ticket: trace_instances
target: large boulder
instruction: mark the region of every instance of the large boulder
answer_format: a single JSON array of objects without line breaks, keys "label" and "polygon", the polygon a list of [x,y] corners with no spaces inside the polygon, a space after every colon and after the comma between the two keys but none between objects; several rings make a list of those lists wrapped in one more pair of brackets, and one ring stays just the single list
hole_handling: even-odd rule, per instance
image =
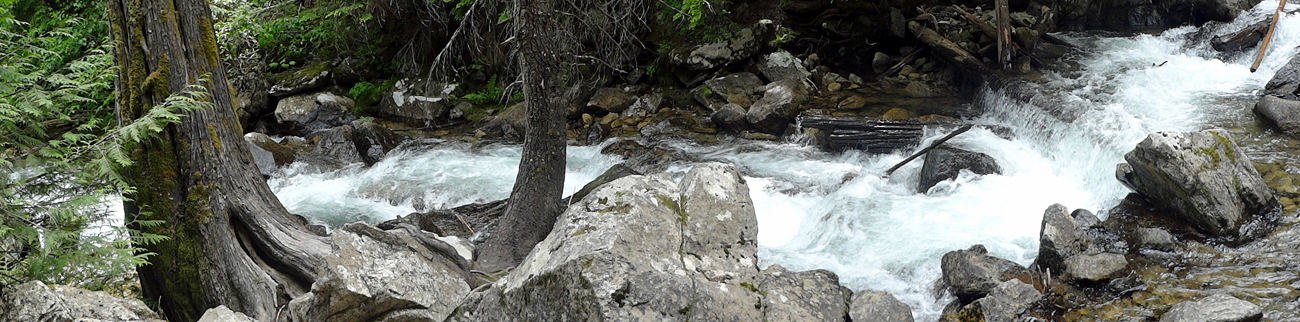
[{"label": "large boulder", "polygon": [[983,297],[1004,281],[1020,278],[1028,278],[1030,271],[1014,262],[989,255],[983,245],[975,245],[968,249],[948,252],[941,258],[942,282],[960,301],[968,303]]},{"label": "large boulder", "polygon": [[526,114],[527,104],[521,102],[506,108],[492,119],[485,125],[478,129],[485,137],[492,138],[503,138],[509,140],[516,140],[521,141],[525,132],[524,118]]},{"label": "large boulder", "polygon": [[1068,280],[1078,280],[1091,282],[1095,282],[1107,280],[1117,277],[1124,272],[1128,264],[1127,260],[1124,255],[1112,253],[1098,253],[1094,254],[1081,254],[1070,257],[1065,260],[1062,277]]},{"label": "large boulder", "polygon": [[1300,138],[1300,101],[1292,100],[1265,94],[1257,103],[1254,107],[1254,112],[1261,116],[1266,123],[1277,128],[1283,133],[1294,138]]},{"label": "large boulder", "polygon": [[747,72],[741,72],[707,80],[700,86],[695,88],[691,93],[693,98],[700,104],[713,110],[718,110],[721,106],[729,103],[739,105],[743,108],[752,105],[756,94],[763,92],[765,88],[758,76]]},{"label": "large boulder", "polygon": [[792,272],[779,265],[773,265],[762,271],[757,288],[765,293],[762,303],[765,320],[769,322],[788,321],[842,321],[848,310],[848,299],[851,291],[839,284],[837,275],[827,270],[816,270],[800,272]]},{"label": "large boulder", "polygon": [[1150,1],[1108,0],[1049,0],[1042,4],[1053,8],[1058,26],[1064,30],[1086,30],[1137,31],[1166,29],[1188,24],[1198,25],[1210,21],[1230,21],[1243,11],[1249,9],[1260,2],[1259,0],[1172,0]]},{"label": "large boulder", "polygon": [[425,81],[407,78],[399,80],[391,87],[383,93],[379,102],[379,113],[416,126],[428,126],[440,120],[445,120],[452,106],[449,97],[456,89],[458,85]]},{"label": "large boulder", "polygon": [[763,97],[751,105],[746,115],[746,120],[758,130],[762,132],[774,135],[781,135],[801,110],[803,104],[808,98],[811,85],[805,80],[784,80],[771,83],[766,86]]},{"label": "large boulder", "polygon": [[326,92],[298,95],[285,98],[278,102],[275,112],[276,121],[286,127],[287,133],[297,135],[303,135],[346,124],[356,119],[351,113],[355,103],[349,98]]},{"label": "large boulder", "polygon": [[467,272],[462,267],[466,261],[450,246],[417,229],[401,229],[384,231],[363,223],[350,223],[332,232],[331,239],[334,249],[324,260],[309,293],[298,297],[289,303],[288,310],[291,321],[329,321],[333,322],[370,321],[443,321],[470,291]]},{"label": "large boulder", "polygon": [[323,61],[310,64],[302,68],[269,75],[268,78],[271,84],[267,94],[272,97],[284,97],[304,93],[322,88],[332,83],[331,73],[332,63]]},{"label": "large boulder", "polygon": [[374,124],[372,120],[356,120],[350,124],[353,129],[352,141],[362,160],[368,165],[372,165],[382,160],[385,155],[402,143],[404,137],[385,127]]},{"label": "large boulder", "polygon": [[1053,204],[1044,213],[1040,228],[1040,237],[1039,252],[1034,264],[1041,269],[1049,269],[1058,273],[1064,270],[1066,259],[1087,252],[1092,243],[1084,227],[1079,227],[1069,211],[1063,204]]},{"label": "large boulder", "polygon": [[742,28],[739,32],[724,34],[724,38],[716,41],[704,42],[697,45],[680,47],[667,53],[668,61],[670,65],[683,67],[688,70],[697,71],[712,69],[749,59],[765,44],[775,35],[776,24],[765,20],[751,27]]},{"label": "large boulder", "polygon": [[725,130],[739,132],[749,128],[749,124],[746,119],[746,115],[747,111],[742,107],[736,104],[728,103],[717,109],[710,117],[713,122],[719,127]]},{"label": "large boulder", "polygon": [[1300,54],[1297,54],[1282,67],[1278,70],[1266,85],[1265,90],[1270,94],[1281,96],[1294,96],[1300,88]]},{"label": "large boulder", "polygon": [[339,168],[354,163],[364,162],[353,140],[355,132],[351,125],[345,125],[313,133],[306,138],[308,144],[311,148],[309,154],[303,158],[307,163],[331,168]]},{"label": "large boulder", "polygon": [[622,113],[636,101],[637,97],[633,94],[621,88],[609,87],[605,87],[596,90],[587,104],[589,110],[601,110],[610,113]]},{"label": "large boulder", "polygon": [[88,321],[165,322],[162,318],[151,310],[140,299],[129,299],[117,297],[101,291],[91,291],[74,287],[59,285],[47,285],[39,281],[33,281],[8,288],[0,299],[0,321]]},{"label": "large boulder", "polygon": [[1224,130],[1208,130],[1197,132],[1160,132],[1151,134],[1124,157],[1127,162],[1117,165],[1117,176],[1120,181],[1158,206],[1173,210],[1178,216],[1211,235],[1223,237],[1236,237],[1240,226],[1246,217],[1266,210],[1276,205],[1273,189],[1267,186],[1248,158]]},{"label": "large boulder", "polygon": [[971,306],[978,307],[977,311],[982,317],[982,321],[989,322],[1011,322],[1020,321],[1020,316],[1035,303],[1043,298],[1043,294],[1029,284],[1013,279],[999,284],[991,290],[987,296],[976,301]]},{"label": "large boulder", "polygon": [[1259,321],[1262,317],[1262,309],[1256,305],[1227,294],[1216,294],[1198,300],[1179,303],[1159,318],[1161,322],[1245,322]]},{"label": "large boulder", "polygon": [[860,291],[853,295],[849,313],[850,321],[906,322],[913,322],[914,320],[911,309],[905,304],[898,300],[892,295],[886,292],[868,291]]},{"label": "large boulder", "polygon": [[776,81],[792,79],[799,80],[806,79],[812,74],[804,68],[802,61],[795,57],[785,50],[778,49],[778,50],[769,54],[761,56],[755,64],[760,73],[770,81]]},{"label": "large boulder", "polygon": [[984,154],[945,146],[933,149],[926,154],[918,183],[918,191],[925,192],[939,182],[956,178],[961,170],[967,170],[979,175],[1001,173],[1002,169],[992,157]]},{"label": "large boulder", "polygon": [[[821,299],[803,304],[793,302],[791,296],[822,296],[833,293],[843,303],[843,289],[827,275],[816,273],[792,273],[783,275],[802,277],[796,281],[773,276],[773,291],[764,290],[756,260],[756,219],[746,184],[732,165],[705,164],[689,171],[679,185],[665,175],[624,177],[602,185],[580,200],[575,200],[557,220],[549,236],[536,246],[520,266],[482,291],[471,294],[450,321],[566,321],[589,320],[618,321],[680,321],[691,320],[718,321],[761,321],[766,316],[783,316],[808,321],[814,316],[794,316],[793,312],[816,312]],[[763,306],[765,293],[788,292],[786,306]]]}]

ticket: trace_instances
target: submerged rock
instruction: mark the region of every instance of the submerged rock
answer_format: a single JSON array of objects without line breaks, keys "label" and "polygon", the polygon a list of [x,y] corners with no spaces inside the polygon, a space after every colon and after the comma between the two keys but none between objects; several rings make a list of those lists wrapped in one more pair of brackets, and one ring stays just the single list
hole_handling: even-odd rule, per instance
[{"label": "submerged rock", "polygon": [[1262,318],[1262,308],[1251,303],[1226,294],[1216,294],[1198,300],[1180,303],[1174,306],[1160,318],[1160,322],[1207,322],[1211,321],[1222,322],[1242,322],[1257,321]]},{"label": "submerged rock", "polygon": [[956,178],[961,170],[967,170],[979,175],[993,174],[1002,172],[1001,168],[992,157],[985,154],[944,146],[932,150],[927,153],[919,176],[918,191],[925,192],[939,182]]},{"label": "submerged rock", "polygon": [[1254,107],[1254,112],[1261,116],[1265,123],[1275,127],[1285,134],[1294,138],[1300,138],[1300,101],[1292,100],[1269,95],[1264,95],[1257,103]]},{"label": "submerged rock", "polygon": [[852,300],[849,313],[850,321],[904,322],[913,322],[914,320],[911,309],[905,304],[898,300],[890,293],[865,290],[854,294]]},{"label": "submerged rock", "polygon": [[1267,186],[1248,158],[1224,130],[1207,130],[1199,132],[1161,132],[1151,134],[1125,156],[1126,163],[1118,164],[1116,173],[1119,180],[1131,189],[1146,197],[1158,206],[1173,210],[1181,218],[1212,235],[1222,237],[1237,237],[1239,228],[1247,217],[1268,210],[1276,204],[1273,189]]},{"label": "submerged rock", "polygon": [[74,287],[59,285],[47,285],[39,281],[33,281],[8,288],[0,299],[0,321],[112,321],[135,322],[164,322],[162,318],[152,311],[141,300],[120,298],[101,291],[91,291]]},{"label": "submerged rock", "polygon": [[[334,249],[326,258],[309,293],[298,297],[289,303],[288,310],[291,321],[331,321],[335,322],[368,321],[441,321],[447,317],[470,290],[465,271],[458,266],[457,261],[464,262],[455,251],[443,252],[429,246],[431,236],[413,235],[411,230],[399,230],[383,231],[363,223],[352,223],[335,230],[331,236]],[[454,249],[447,245],[446,250]]]}]

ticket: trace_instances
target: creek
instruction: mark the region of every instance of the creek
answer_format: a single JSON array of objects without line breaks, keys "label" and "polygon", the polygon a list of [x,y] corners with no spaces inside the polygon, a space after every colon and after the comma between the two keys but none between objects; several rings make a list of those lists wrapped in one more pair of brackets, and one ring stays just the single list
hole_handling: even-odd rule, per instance
[{"label": "creek", "polygon": [[[922,161],[912,162],[886,178],[884,171],[920,147],[881,156],[854,151],[829,152],[791,140],[775,142],[724,139],[720,144],[665,143],[698,159],[734,162],[744,173],[758,214],[760,266],[779,264],[793,270],[828,269],[838,274],[842,283],[856,291],[866,289],[888,291],[913,308],[918,321],[934,321],[950,298],[936,299],[932,291],[940,276],[939,259],[944,253],[982,243],[993,255],[1029,265],[1036,256],[1042,212],[1053,203],[1094,211],[1102,217],[1129,192],[1114,177],[1115,166],[1148,132],[1226,128],[1256,162],[1292,161],[1293,154],[1280,147],[1286,141],[1257,123],[1250,111],[1267,80],[1295,54],[1300,43],[1300,18],[1284,13],[1262,66],[1256,74],[1248,71],[1256,49],[1232,55],[1217,53],[1198,32],[1231,32],[1272,14],[1278,2],[1266,0],[1233,22],[1206,28],[1182,27],[1155,34],[1118,35],[1093,33],[1058,34],[1083,48],[1035,80],[983,87],[973,104],[983,115],[967,121],[1010,129],[1010,140],[980,127],[958,136],[947,144],[992,156],[1004,170],[1002,175],[975,176],[968,172],[919,194],[915,190]],[[508,197],[520,155],[519,146],[428,142],[389,153],[386,159],[367,169],[357,165],[323,173],[298,164],[287,166],[269,180],[271,187],[290,211],[333,225],[359,220],[378,222],[422,209],[445,208]],[[619,157],[600,155],[600,147],[570,146],[565,196],[619,162]],[[667,170],[679,178],[691,165],[678,163]],[[927,142],[947,133],[938,131],[928,134]]]}]

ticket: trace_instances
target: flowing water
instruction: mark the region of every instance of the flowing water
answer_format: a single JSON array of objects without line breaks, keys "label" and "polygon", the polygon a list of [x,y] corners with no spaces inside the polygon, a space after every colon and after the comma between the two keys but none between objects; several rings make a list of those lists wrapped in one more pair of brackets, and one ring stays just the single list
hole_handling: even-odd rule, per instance
[{"label": "flowing water", "polygon": [[[701,159],[735,162],[747,178],[759,220],[759,252],[762,266],[777,264],[796,270],[824,268],[836,272],[849,288],[888,291],[913,308],[919,321],[934,321],[948,299],[936,299],[931,290],[940,276],[939,258],[946,252],[982,243],[994,255],[1028,265],[1036,255],[1041,213],[1054,202],[1103,214],[1129,192],[1113,178],[1115,163],[1149,132],[1228,127],[1253,158],[1282,158],[1267,147],[1275,139],[1256,125],[1250,110],[1267,80],[1296,53],[1300,40],[1300,18],[1284,14],[1262,68],[1254,74],[1248,71],[1254,51],[1224,58],[1192,34],[1199,32],[1191,26],[1135,36],[1061,35],[1086,50],[1038,80],[982,90],[974,104],[986,113],[970,122],[1009,128],[1015,135],[1010,140],[978,128],[954,138],[949,144],[992,156],[1004,168],[1001,175],[973,176],[969,172],[922,193],[914,192],[921,162],[913,162],[886,178],[882,172],[914,151],[875,156],[853,151],[834,153],[792,142],[780,143],[733,140],[713,145],[669,144]],[[269,182],[289,210],[332,224],[356,220],[379,221],[425,208],[442,208],[507,197],[520,153],[517,146],[494,145],[483,147],[449,143],[402,149],[370,168],[353,167],[321,173],[296,165],[285,168]],[[621,160],[599,154],[599,147],[570,147],[566,195]],[[1235,30],[1271,13],[1278,2],[1267,0],[1220,30]],[[675,165],[668,171],[681,175],[690,165]],[[946,133],[929,133],[930,141]]]}]

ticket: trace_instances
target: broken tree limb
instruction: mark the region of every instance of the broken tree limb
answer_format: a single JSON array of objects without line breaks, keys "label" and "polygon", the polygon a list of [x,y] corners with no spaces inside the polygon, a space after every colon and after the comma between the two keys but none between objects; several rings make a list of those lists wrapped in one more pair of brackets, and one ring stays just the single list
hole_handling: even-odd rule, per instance
[{"label": "broken tree limb", "polygon": [[995,0],[998,35],[997,37],[998,49],[998,61],[1000,66],[1005,69],[1010,62],[1012,56],[1011,39],[1011,25],[1008,0]]},{"label": "broken tree limb", "polygon": [[966,124],[949,134],[935,141],[925,148],[910,156],[887,170],[883,175],[888,176],[901,167],[942,144],[956,136],[967,131],[972,128],[972,124]]},{"label": "broken tree limb", "polygon": [[959,6],[953,6],[953,8],[965,17],[969,21],[974,24],[980,29],[992,37],[997,37],[998,33],[995,27],[991,25],[987,22],[966,11]]},{"label": "broken tree limb", "polygon": [[1252,73],[1256,71],[1261,63],[1264,56],[1281,13],[1286,3],[1286,0],[1279,0],[1279,5],[1273,16],[1272,20],[1260,46],[1259,51],[1250,69]]},{"label": "broken tree limb", "polygon": [[877,78],[878,80],[882,80],[896,73],[902,69],[902,68],[916,59],[924,49],[920,48],[915,50],[910,53],[902,58],[899,62],[880,74]]},{"label": "broken tree limb", "polygon": [[824,142],[832,149],[849,148],[862,150],[872,153],[886,153],[911,146],[917,145],[924,134],[924,127],[933,123],[910,120],[896,120],[879,118],[817,115],[805,115],[799,117],[800,127],[819,130],[826,133]]},{"label": "broken tree limb", "polygon": [[908,22],[908,28],[920,40],[942,57],[952,62],[962,69],[980,74],[988,74],[990,70],[982,61],[963,49],[958,45],[940,35],[935,31],[927,27],[916,21]]}]

